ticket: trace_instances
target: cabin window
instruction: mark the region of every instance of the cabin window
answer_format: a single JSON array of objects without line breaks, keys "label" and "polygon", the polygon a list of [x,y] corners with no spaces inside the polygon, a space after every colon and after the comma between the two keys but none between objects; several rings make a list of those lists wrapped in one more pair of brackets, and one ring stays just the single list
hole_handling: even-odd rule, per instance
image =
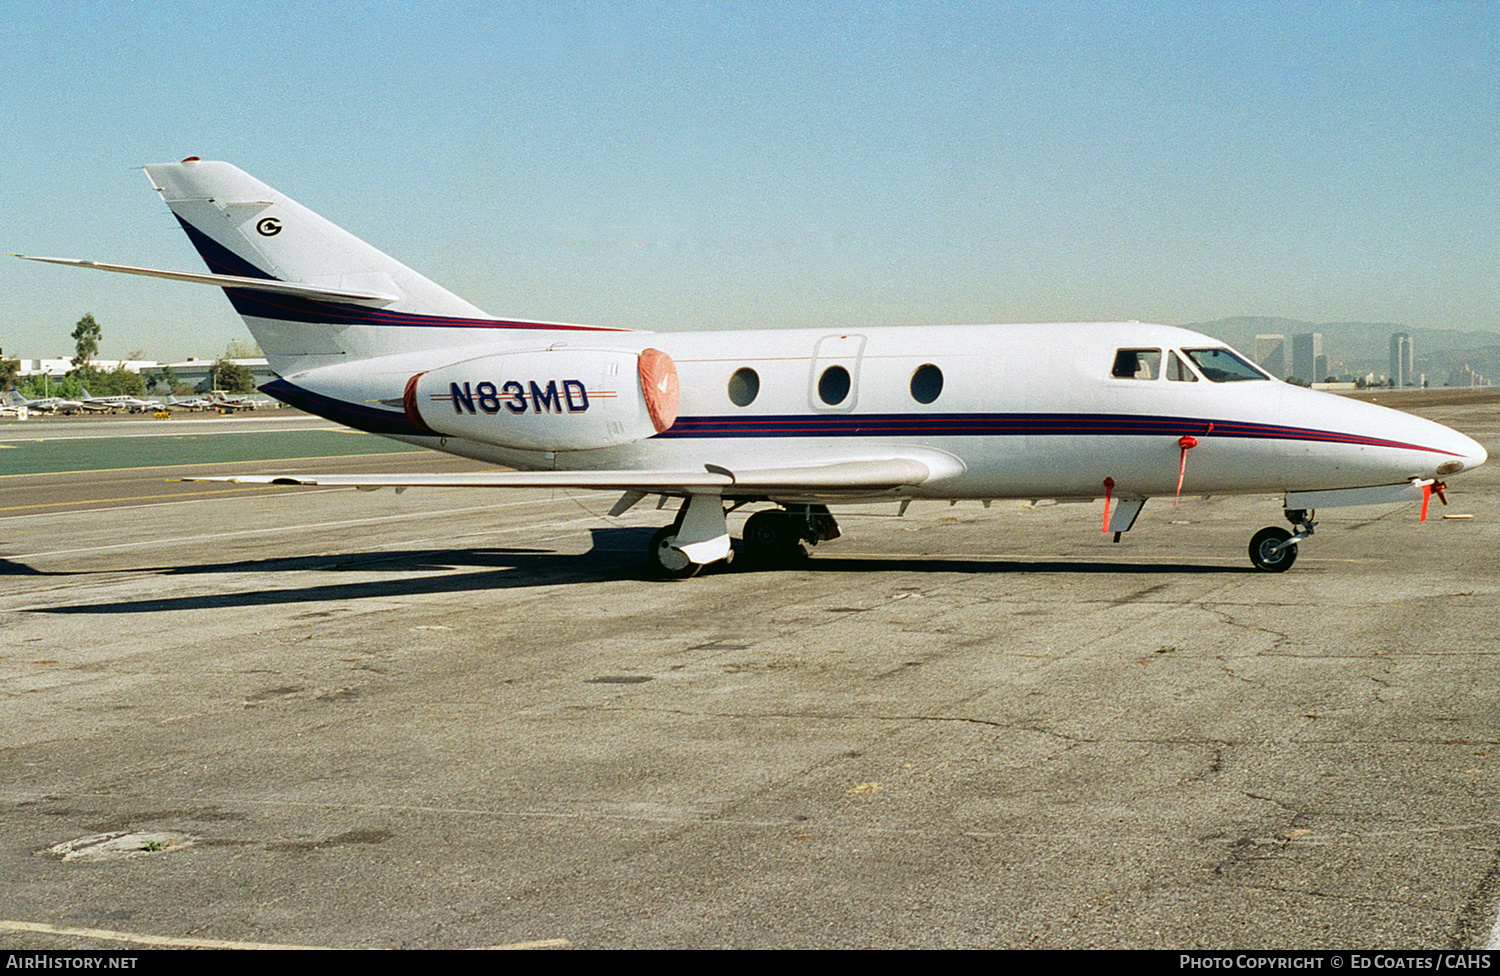
[{"label": "cabin window", "polygon": [[918,402],[924,404],[929,404],[935,401],[942,392],[944,379],[941,370],[933,364],[923,364],[913,373],[910,383],[911,396]]},{"label": "cabin window", "polygon": [[728,394],[731,401],[737,406],[744,407],[750,405],[758,395],[760,384],[759,376],[753,368],[744,367],[735,371],[730,378],[728,385]]},{"label": "cabin window", "polygon": [[852,386],[851,377],[847,369],[838,365],[827,367],[822,374],[818,382],[818,393],[821,400],[831,406],[842,403],[848,396]]},{"label": "cabin window", "polygon": [[1171,381],[1197,382],[1198,378],[1174,350],[1168,353],[1167,378]]},{"label": "cabin window", "polygon": [[1117,351],[1111,373],[1112,378],[1147,380],[1154,380],[1158,376],[1162,352],[1158,349],[1121,349]]},{"label": "cabin window", "polygon": [[1263,380],[1270,379],[1267,375],[1228,348],[1210,348],[1206,349],[1184,349],[1183,351],[1198,367],[1206,379],[1215,382],[1232,382],[1250,380]]}]

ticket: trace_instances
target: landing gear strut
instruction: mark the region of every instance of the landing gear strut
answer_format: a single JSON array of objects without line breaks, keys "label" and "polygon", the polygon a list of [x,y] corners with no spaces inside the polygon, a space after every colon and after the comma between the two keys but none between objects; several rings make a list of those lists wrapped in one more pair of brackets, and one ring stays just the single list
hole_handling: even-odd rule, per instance
[{"label": "landing gear strut", "polygon": [[653,574],[670,579],[681,579],[693,576],[707,564],[727,559],[732,555],[726,525],[723,501],[718,495],[701,494],[689,496],[680,507],[673,524],[657,531],[651,541],[646,555]]},{"label": "landing gear strut", "polygon": [[683,551],[675,546],[679,527],[675,524],[659,529],[653,536],[648,549],[648,560],[654,575],[669,579],[685,579],[696,575],[703,566],[691,561]]},{"label": "landing gear strut", "polygon": [[1249,557],[1257,569],[1270,572],[1284,572],[1294,564],[1298,551],[1298,543],[1314,534],[1313,510],[1287,509],[1284,514],[1297,533],[1290,533],[1279,527],[1268,527],[1261,530],[1252,537],[1249,546]]}]

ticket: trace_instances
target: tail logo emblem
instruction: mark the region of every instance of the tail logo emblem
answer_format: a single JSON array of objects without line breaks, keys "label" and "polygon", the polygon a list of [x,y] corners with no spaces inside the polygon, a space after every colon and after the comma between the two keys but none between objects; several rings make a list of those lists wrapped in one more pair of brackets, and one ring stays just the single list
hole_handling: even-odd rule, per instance
[{"label": "tail logo emblem", "polygon": [[281,223],[278,219],[268,217],[258,222],[256,228],[261,235],[269,237],[274,236],[280,233],[282,229]]}]

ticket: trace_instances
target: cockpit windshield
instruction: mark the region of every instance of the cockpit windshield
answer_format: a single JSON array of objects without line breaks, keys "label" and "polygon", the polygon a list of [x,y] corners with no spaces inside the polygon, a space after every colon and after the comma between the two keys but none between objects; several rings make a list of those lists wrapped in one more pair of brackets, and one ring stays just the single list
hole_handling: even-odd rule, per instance
[{"label": "cockpit windshield", "polygon": [[1267,375],[1232,351],[1226,348],[1183,349],[1183,351],[1197,366],[1205,378],[1213,382],[1233,382],[1249,380],[1269,380]]}]

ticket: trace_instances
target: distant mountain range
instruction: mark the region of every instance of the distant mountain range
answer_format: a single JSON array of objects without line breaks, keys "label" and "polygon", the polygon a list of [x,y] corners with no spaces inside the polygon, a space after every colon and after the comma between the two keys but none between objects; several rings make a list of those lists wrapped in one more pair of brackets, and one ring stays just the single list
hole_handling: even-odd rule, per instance
[{"label": "distant mountain range", "polygon": [[1486,331],[1463,332],[1454,330],[1412,327],[1391,323],[1340,322],[1316,323],[1275,317],[1234,317],[1183,326],[1219,339],[1253,358],[1256,334],[1285,334],[1288,343],[1287,352],[1289,360],[1292,335],[1319,332],[1331,373],[1361,376],[1372,372],[1382,376],[1389,372],[1389,339],[1394,332],[1405,332],[1412,337],[1416,373],[1426,376],[1429,386],[1446,386],[1451,371],[1465,363],[1496,385],[1500,385],[1500,332]]}]

